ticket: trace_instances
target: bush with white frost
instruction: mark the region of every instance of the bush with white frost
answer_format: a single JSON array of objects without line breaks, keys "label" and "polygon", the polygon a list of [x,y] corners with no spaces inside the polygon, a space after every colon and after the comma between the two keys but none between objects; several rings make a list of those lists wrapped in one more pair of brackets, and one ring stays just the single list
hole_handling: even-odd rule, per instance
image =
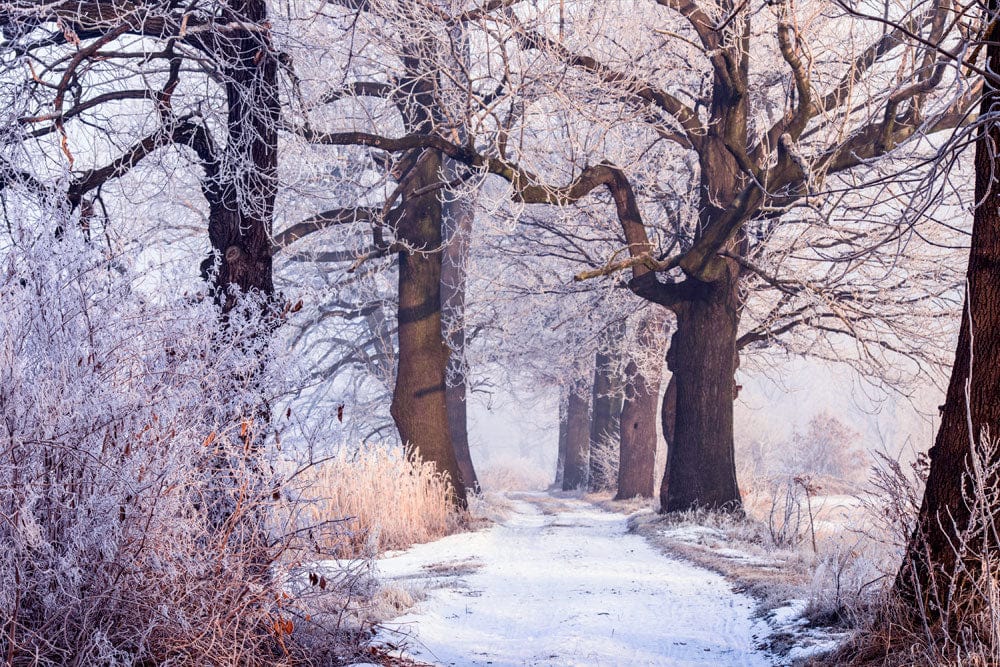
[{"label": "bush with white frost", "polygon": [[134,290],[128,260],[91,241],[63,208],[25,205],[20,213],[7,212],[7,228],[0,237],[0,542],[0,659],[8,664],[284,664],[298,661],[303,643],[292,639],[301,610],[283,593],[282,568],[275,566],[289,543],[280,526],[268,525],[269,507],[280,491],[263,443],[266,437],[266,388],[276,386],[268,368],[266,336],[252,306],[233,314],[224,327],[211,299],[180,296],[169,290],[145,297]]}]

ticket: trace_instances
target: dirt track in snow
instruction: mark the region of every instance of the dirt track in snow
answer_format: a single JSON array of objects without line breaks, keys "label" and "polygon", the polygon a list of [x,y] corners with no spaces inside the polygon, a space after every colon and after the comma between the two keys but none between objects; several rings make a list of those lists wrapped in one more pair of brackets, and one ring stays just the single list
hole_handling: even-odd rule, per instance
[{"label": "dirt track in snow", "polygon": [[429,596],[382,631],[381,640],[406,645],[409,657],[433,664],[462,666],[567,665],[767,665],[771,663],[758,646],[767,638],[767,625],[752,618],[753,600],[736,592],[720,575],[659,554],[640,537],[626,532],[626,517],[598,509],[582,500],[553,498],[542,494],[513,494],[514,511],[502,522],[480,532],[457,534],[379,561],[381,575],[402,585],[425,585]]}]

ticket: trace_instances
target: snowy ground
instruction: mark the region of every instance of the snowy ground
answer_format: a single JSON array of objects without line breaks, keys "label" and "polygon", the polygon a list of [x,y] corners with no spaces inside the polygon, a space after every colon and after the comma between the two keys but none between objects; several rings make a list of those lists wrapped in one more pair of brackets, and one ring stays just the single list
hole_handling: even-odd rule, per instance
[{"label": "snowy ground", "polygon": [[405,647],[406,655],[423,662],[450,665],[767,665],[771,662],[760,647],[770,632],[767,623],[753,619],[754,600],[734,592],[722,576],[658,553],[640,537],[626,533],[626,518],[575,499],[554,499],[544,494],[521,494],[512,498],[514,509],[506,520],[484,531],[455,535],[379,561],[378,568],[386,584],[427,589],[427,597],[405,615],[389,622],[379,637],[384,642]]}]

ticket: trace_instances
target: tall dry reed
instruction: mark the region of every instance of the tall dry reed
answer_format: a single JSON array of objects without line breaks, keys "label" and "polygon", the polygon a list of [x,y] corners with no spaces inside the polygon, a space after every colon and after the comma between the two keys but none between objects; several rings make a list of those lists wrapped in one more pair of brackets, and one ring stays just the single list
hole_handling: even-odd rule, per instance
[{"label": "tall dry reed", "polygon": [[379,552],[434,540],[453,532],[460,527],[463,518],[454,509],[452,488],[446,474],[437,471],[434,464],[423,460],[416,454],[407,455],[398,449],[372,447],[352,452],[345,450],[303,471],[301,482],[313,521],[340,521],[341,531],[328,539],[335,539],[337,544],[325,545],[341,557],[352,557],[369,551],[372,546]]}]

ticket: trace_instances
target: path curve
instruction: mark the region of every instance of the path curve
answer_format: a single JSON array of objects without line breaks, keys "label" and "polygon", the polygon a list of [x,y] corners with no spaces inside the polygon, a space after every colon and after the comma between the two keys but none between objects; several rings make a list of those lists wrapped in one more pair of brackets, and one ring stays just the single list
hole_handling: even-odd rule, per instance
[{"label": "path curve", "polygon": [[399,585],[425,579],[429,596],[405,615],[387,623],[380,636],[383,641],[406,645],[409,657],[433,664],[462,666],[579,665],[685,665],[754,666],[771,664],[759,646],[769,632],[765,623],[753,620],[753,600],[736,592],[720,575],[662,555],[640,537],[627,533],[625,516],[606,512],[582,500],[555,498],[542,493],[512,495],[514,510],[505,521],[482,531],[454,535],[378,561],[381,578]]}]

